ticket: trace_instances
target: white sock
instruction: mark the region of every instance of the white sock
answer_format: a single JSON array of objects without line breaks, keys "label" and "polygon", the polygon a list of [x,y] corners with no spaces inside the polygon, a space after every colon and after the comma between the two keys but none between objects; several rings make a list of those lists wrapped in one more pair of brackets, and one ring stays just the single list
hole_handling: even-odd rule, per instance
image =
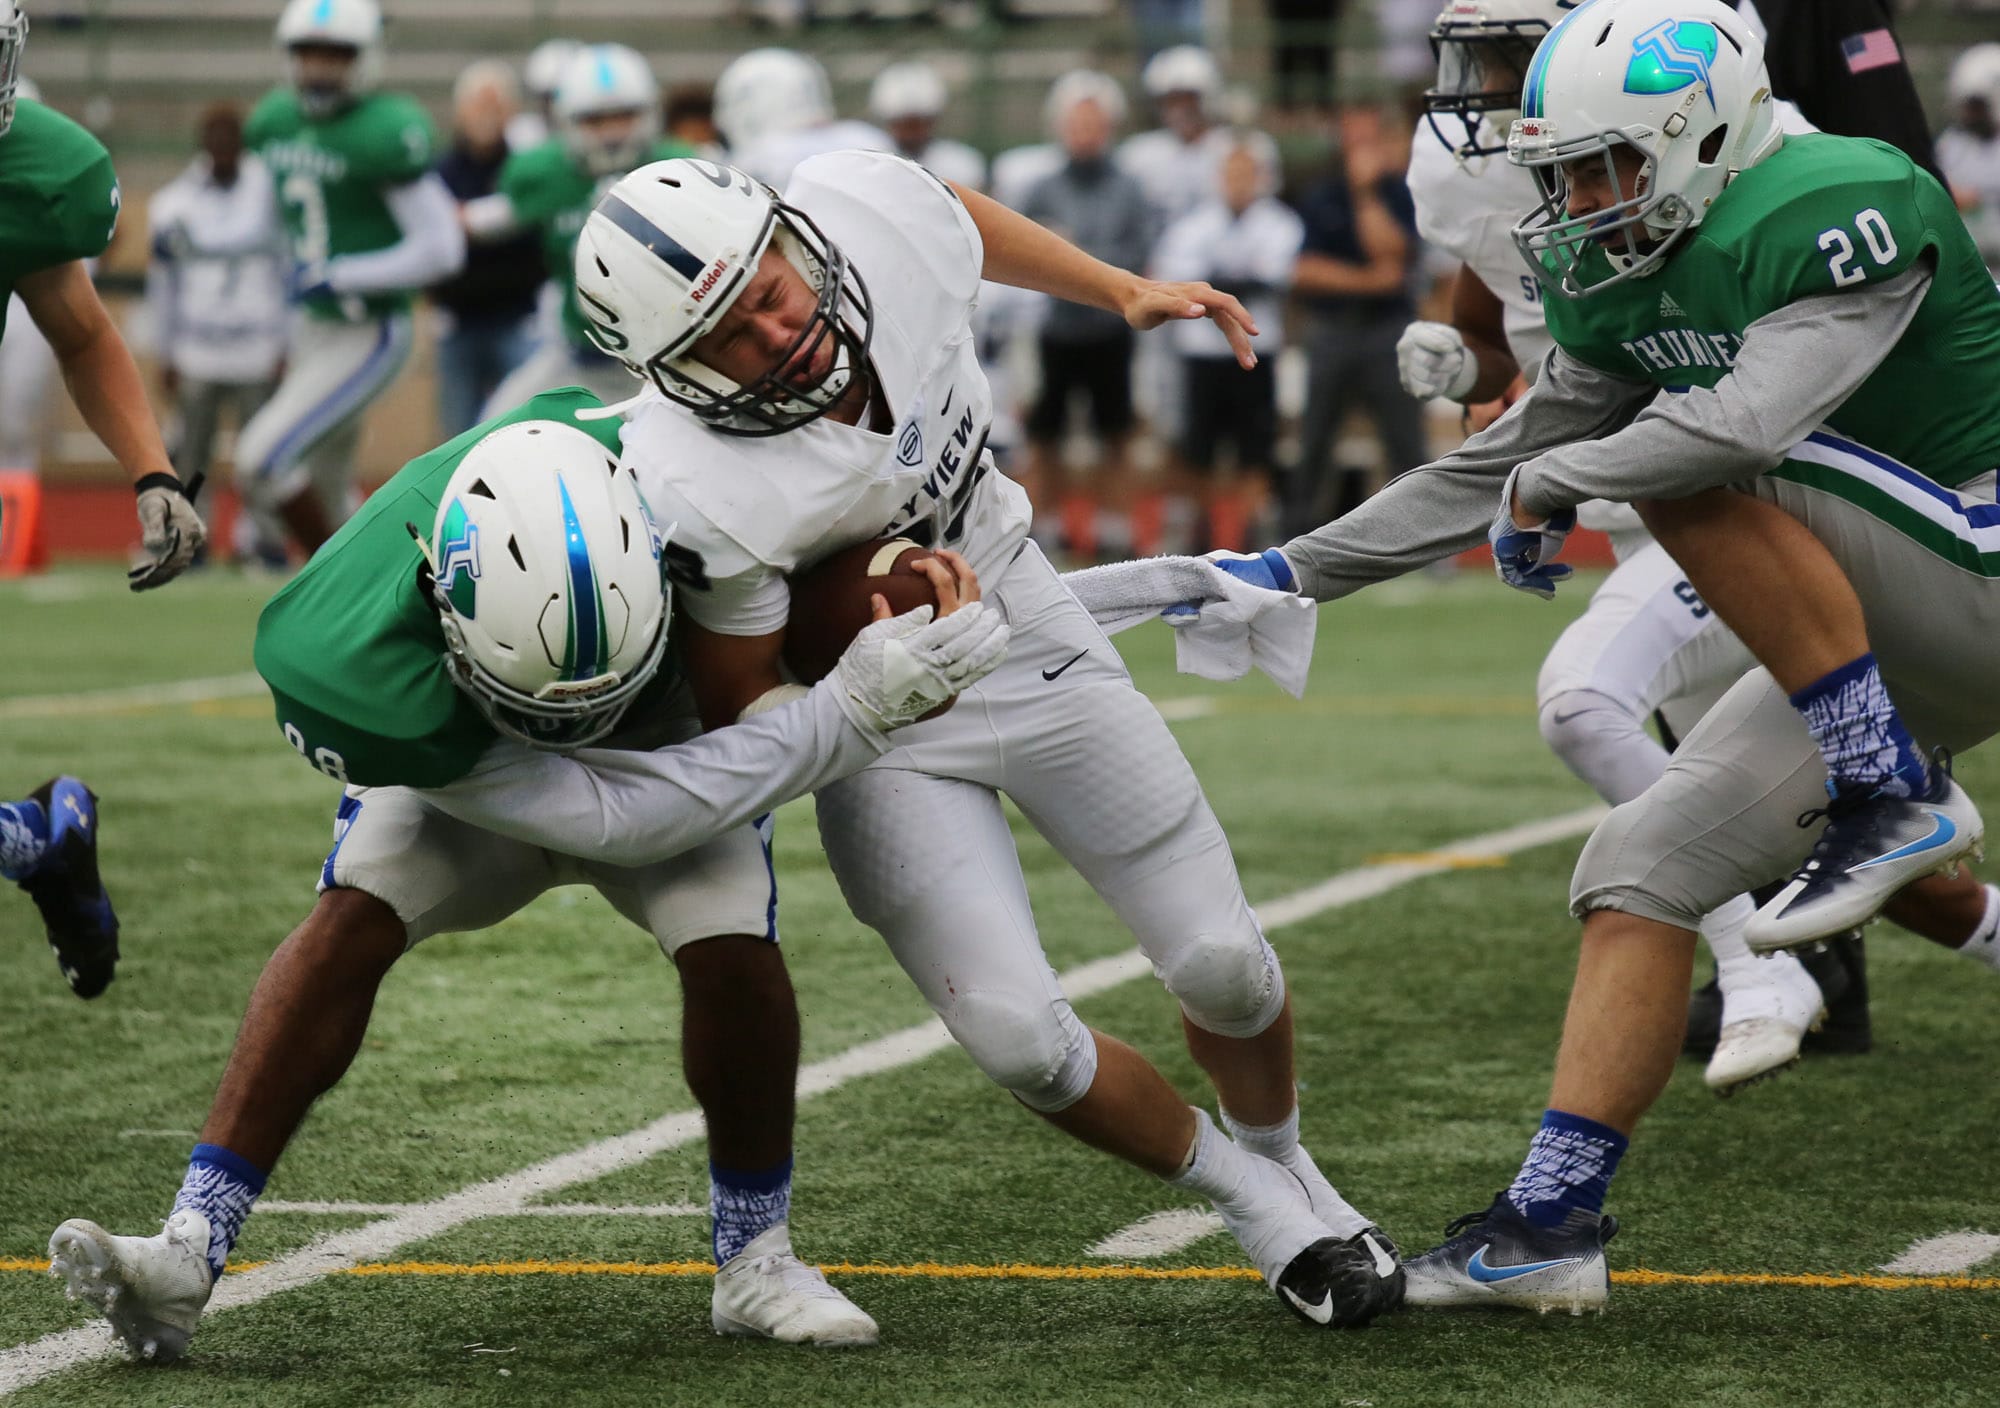
[{"label": "white sock", "polygon": [[1241,1197],[1246,1178],[1245,1153],[1222,1135],[1204,1109],[1193,1107],[1197,1128],[1180,1172],[1168,1178],[1167,1182],[1198,1192],[1213,1202],[1233,1202]]},{"label": "white sock", "polygon": [[1739,895],[1710,913],[1701,924],[1700,933],[1715,960],[1724,1004],[1722,1025],[1763,1017],[1781,1018],[1796,1023],[1809,1022],[1818,1006],[1818,986],[1796,957],[1784,952],[1761,957],[1749,951],[1742,934],[1756,907],[1747,895]]},{"label": "white sock", "polygon": [[1958,948],[1957,952],[1980,961],[2000,971],[2000,886],[1988,884],[1984,886],[1986,898],[1985,912],[1973,934]]},{"label": "white sock", "polygon": [[1272,1159],[1291,1171],[1307,1189],[1314,1214],[1341,1238],[1351,1237],[1373,1224],[1340,1195],[1298,1140],[1299,1112],[1296,1106],[1286,1120],[1270,1126],[1247,1126],[1236,1121],[1224,1110],[1222,1123],[1237,1146],[1251,1153]]},{"label": "white sock", "polygon": [[1299,1126],[1299,1110],[1296,1104],[1284,1120],[1272,1125],[1258,1126],[1243,1124],[1230,1115],[1226,1109],[1222,1109],[1222,1124],[1232,1141],[1244,1149],[1282,1163],[1298,1148]]}]

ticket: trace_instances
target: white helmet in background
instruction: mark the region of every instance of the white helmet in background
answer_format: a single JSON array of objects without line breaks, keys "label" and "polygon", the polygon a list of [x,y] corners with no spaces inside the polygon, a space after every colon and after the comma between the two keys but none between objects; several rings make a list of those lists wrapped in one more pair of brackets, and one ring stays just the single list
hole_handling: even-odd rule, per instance
[{"label": "white helmet in background", "polygon": [[564,71],[570,61],[584,46],[577,40],[565,38],[551,38],[536,46],[526,58],[523,69],[523,85],[532,98],[544,106],[552,103]]},{"label": "white helmet in background", "polygon": [[566,750],[587,745],[607,735],[658,670],[665,654],[671,600],[660,563],[664,540],[646,509],[633,474],[588,433],[557,421],[527,420],[497,428],[467,452],[446,486],[426,552],[451,677],[502,734],[533,746]]},{"label": "white helmet in background", "polygon": [[1222,93],[1222,75],[1212,55],[1200,46],[1184,44],[1162,50],[1148,62],[1142,72],[1141,81],[1146,95],[1156,101],[1175,93],[1192,93],[1199,97],[1205,107],[1214,103]]},{"label": "white helmet in background", "polygon": [[1059,134],[1063,118],[1073,106],[1085,101],[1095,102],[1102,108],[1114,128],[1122,126],[1127,115],[1127,101],[1122,87],[1109,75],[1096,70],[1078,69],[1063,74],[1052,84],[1044,104],[1044,123],[1050,134]]},{"label": "white helmet in background", "polygon": [[[1542,207],[1513,228],[1517,246],[1543,284],[1570,299],[1657,270],[1682,234],[1698,225],[1732,178],[1776,150],[1783,138],[1759,39],[1734,9],[1718,0],[1592,0],[1561,21],[1537,49],[1523,85],[1521,116],[1511,125],[1508,159],[1532,170],[1542,191]],[[1587,216],[1570,217],[1564,164],[1596,157],[1615,175],[1613,156],[1622,147],[1637,152],[1644,160],[1631,195]],[[1610,273],[1599,278],[1585,272],[1586,257],[1599,249],[1609,258]]]},{"label": "white helmet in background", "polygon": [[883,69],[870,88],[869,113],[879,123],[885,124],[908,118],[937,118],[943,113],[948,97],[946,85],[934,67],[923,60],[899,62]]},{"label": "white helmet in background", "polygon": [[[661,117],[658,84],[645,58],[629,47],[616,44],[579,45],[563,71],[554,94],[553,114],[559,134],[574,159],[593,175],[603,176],[630,170],[644,160],[658,138]],[[587,130],[586,119],[627,114],[635,119],[628,130],[614,138]]]},{"label": "white helmet in background", "polygon": [[[680,158],[646,165],[624,177],[596,205],[577,239],[575,288],[596,346],[721,432],[759,436],[791,430],[823,415],[838,402],[866,361],[872,326],[867,290],[858,274],[804,213],[784,203],[771,188],[733,168],[700,159]],[[767,248],[776,248],[817,294],[817,310],[788,350],[756,382],[738,383],[698,361],[689,349],[720,320],[751,280]],[[832,357],[827,375],[812,385],[781,376],[784,367],[811,364],[831,338]]]},{"label": "white helmet in background", "polygon": [[1995,120],[2000,120],[2000,44],[1988,42],[1974,45],[1966,49],[1954,63],[1950,71],[1948,89],[1950,100],[1955,106],[1975,99],[1984,101]]},{"label": "white helmet in background", "polygon": [[1435,134],[1461,158],[1505,153],[1509,125],[1519,115],[1522,86],[1536,48],[1545,36],[1582,0],[1449,0],[1428,34],[1438,65],[1435,85],[1422,95],[1426,116]]},{"label": "white helmet in background", "polygon": [[29,27],[28,18],[12,0],[0,0],[0,137],[11,128],[17,96],[33,96],[25,90],[28,82],[20,76],[20,62]]},{"label": "white helmet in background", "polygon": [[[382,18],[376,0],[288,0],[276,27],[276,41],[287,53],[291,80],[306,115],[315,118],[327,117],[375,85],[380,73]],[[324,46],[352,50],[355,57],[343,83],[307,82],[293,51],[303,46]]]},{"label": "white helmet in background", "polygon": [[807,55],[785,48],[764,48],[745,53],[730,63],[717,79],[714,91],[714,120],[732,150],[739,153],[764,137],[806,129],[833,119],[834,111],[829,80],[821,64]]}]

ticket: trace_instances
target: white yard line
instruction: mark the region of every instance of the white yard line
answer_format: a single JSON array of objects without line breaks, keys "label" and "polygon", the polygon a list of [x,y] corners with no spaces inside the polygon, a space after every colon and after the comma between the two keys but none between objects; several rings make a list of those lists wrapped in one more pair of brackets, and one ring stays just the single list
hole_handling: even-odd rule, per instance
[{"label": "white yard line", "polygon": [[1168,1256],[1226,1229],[1221,1216],[1209,1209],[1189,1207],[1168,1210],[1148,1215],[1088,1248],[1087,1254],[1093,1257],[1124,1261],[1145,1260]]},{"label": "white yard line", "polygon": [[1953,1275],[1965,1272],[2000,1256],[2000,1236],[1968,1229],[1918,1240],[1897,1257],[1881,1266],[1880,1270],[1890,1273],[1929,1276]]},{"label": "white yard line", "polygon": [[[517,1209],[511,1215],[547,1217],[572,1217],[603,1216],[660,1218],[707,1216],[708,1206],[689,1203],[618,1205],[586,1203],[531,1204]],[[253,1210],[254,1214],[344,1215],[391,1216],[403,1214],[422,1205],[409,1203],[381,1203],[338,1201],[294,1201],[262,1199]]]},{"label": "white yard line", "polygon": [[[430,1202],[410,1205],[378,1222],[326,1235],[300,1250],[220,1282],[207,1310],[209,1315],[263,1301],[362,1262],[382,1259],[403,1247],[441,1236],[472,1221],[527,1212],[538,1198],[603,1177],[704,1137],[701,1113],[682,1110],[637,1129],[546,1160],[516,1172],[465,1187]],[[1259,918],[1268,931],[1380,894],[1420,877],[1452,871],[1461,856],[1510,854],[1585,833],[1605,812],[1599,806],[1463,840],[1420,858],[1359,867],[1259,908]],[[802,1068],[797,1088],[800,1101],[831,1092],[858,1078],[908,1066],[953,1045],[943,1025],[931,1019]],[[69,1369],[114,1354],[115,1346],[101,1322],[43,1337],[0,1353],[0,1397]],[[1060,976],[1066,993],[1077,1002],[1150,972],[1148,961],[1135,950],[1079,965]]]},{"label": "white yard line", "polygon": [[122,713],[136,709],[160,708],[256,696],[266,688],[258,673],[247,672],[234,675],[166,681],[158,683],[47,695],[0,698],[0,720],[65,718]]}]

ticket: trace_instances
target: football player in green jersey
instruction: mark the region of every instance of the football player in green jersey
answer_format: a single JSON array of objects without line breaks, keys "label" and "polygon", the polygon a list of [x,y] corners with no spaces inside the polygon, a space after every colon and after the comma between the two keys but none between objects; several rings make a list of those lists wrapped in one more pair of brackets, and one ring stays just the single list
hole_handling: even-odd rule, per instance
[{"label": "football player in green jersey", "polygon": [[261,99],[247,122],[245,140],[272,170],[295,261],[294,296],[299,308],[282,382],[240,434],[236,456],[244,497],[267,531],[283,529],[310,555],[351,511],[353,458],[365,409],[393,382],[411,350],[411,292],[448,276],[462,264],[464,243],[450,194],[432,170],[434,138],[429,118],[413,98],[371,90],[380,64],[381,19],[375,0],[289,0],[277,25],[277,39],[287,56],[291,81]]},{"label": "football player in green jersey", "polygon": [[591,884],[674,959],[682,984],[684,1073],[704,1111],[710,1145],[716,1277],[711,1320],[716,1331],[820,1344],[872,1344],[876,1324],[792,1253],[787,1227],[799,1019],[778,946],[768,810],[866,765],[891,746],[888,735],[986,674],[1005,655],[1008,633],[960,559],[928,567],[941,606],[890,619],[885,605],[820,685],[790,688],[740,725],[701,735],[687,688],[666,661],[669,608],[661,534],[618,455],[618,426],[584,390],[549,392],[413,461],[373,497],[265,608],[254,651],[288,744],[345,786],[314,910],[265,966],[165,1231],[153,1237],[116,1237],[87,1220],[66,1221],[50,1241],[53,1266],[139,1356],[165,1360],[182,1353],[245,1217],[312,1101],[338,1082],[359,1047],[380,980],[407,949],[436,933],[485,929],[556,885]]},{"label": "football player in green jersey", "polygon": [[[1230,569],[1330,600],[1478,542],[1488,518],[1498,566],[1509,583],[1547,596],[1568,569],[1551,562],[1581,500],[1633,501],[1700,593],[1762,661],[1697,724],[1657,783],[1610,815],[1583,850],[1571,888],[1583,945],[1547,1114],[1514,1185],[1408,1268],[1411,1303],[1599,1308],[1608,1295],[1603,1198],[1635,1124],[1669,1080],[1683,1025],[1699,916],[1729,896],[1798,870],[1746,936],[1754,949],[1851,926],[1901,885],[1975,846],[1982,826],[1968,799],[1910,740],[1970,748],[2000,728],[2000,515],[1991,486],[2000,458],[2000,297],[1942,186],[1895,149],[1866,139],[1779,134],[1757,36],[1717,0],[1590,0],[1558,24],[1535,52],[1508,151],[1543,180],[1544,206],[1515,229],[1529,266],[1550,291],[1551,352],[1533,389],[1490,429],[1401,479],[1352,514]],[[1992,926],[1981,924],[1967,946],[2000,967]],[[1829,818],[1815,843],[1796,822]]]},{"label": "football player in green jersey", "polygon": [[[134,591],[159,587],[183,572],[203,543],[206,530],[168,460],[142,381],[127,347],[96,292],[85,262],[103,252],[112,238],[120,208],[118,184],[105,148],[81,127],[42,104],[16,97],[28,20],[12,0],[0,0],[0,327],[15,292],[52,349],[79,413],[135,483],[145,560],[129,574]],[[111,981],[118,956],[118,921],[98,874],[96,798],[78,779],[65,776],[50,780],[24,800],[0,804],[0,877],[18,883],[35,900],[64,976],[79,997],[95,997]]]},{"label": "football player in green jersey", "polygon": [[622,44],[579,45],[564,65],[552,99],[556,135],[543,144],[512,156],[501,169],[495,194],[468,202],[462,209],[468,235],[475,240],[504,238],[526,228],[539,232],[550,277],[561,294],[559,329],[546,337],[540,348],[496,387],[483,412],[493,417],[554,386],[583,385],[611,401],[631,394],[629,373],[591,343],[577,300],[572,268],[578,235],[597,199],[628,171],[652,161],[696,154],[690,146],[659,138],[660,103],[657,82],[642,56]]}]

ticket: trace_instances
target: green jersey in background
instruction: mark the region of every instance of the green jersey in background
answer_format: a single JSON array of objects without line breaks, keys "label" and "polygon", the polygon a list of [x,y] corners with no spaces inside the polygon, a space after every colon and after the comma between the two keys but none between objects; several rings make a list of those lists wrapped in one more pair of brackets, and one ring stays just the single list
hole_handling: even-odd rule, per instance
[{"label": "green jersey in background", "polygon": [[120,192],[108,153],[98,140],[74,121],[39,103],[18,99],[13,124],[0,139],[0,331],[4,331],[7,302],[23,277],[51,267],[100,255],[111,241],[120,209]]}]

